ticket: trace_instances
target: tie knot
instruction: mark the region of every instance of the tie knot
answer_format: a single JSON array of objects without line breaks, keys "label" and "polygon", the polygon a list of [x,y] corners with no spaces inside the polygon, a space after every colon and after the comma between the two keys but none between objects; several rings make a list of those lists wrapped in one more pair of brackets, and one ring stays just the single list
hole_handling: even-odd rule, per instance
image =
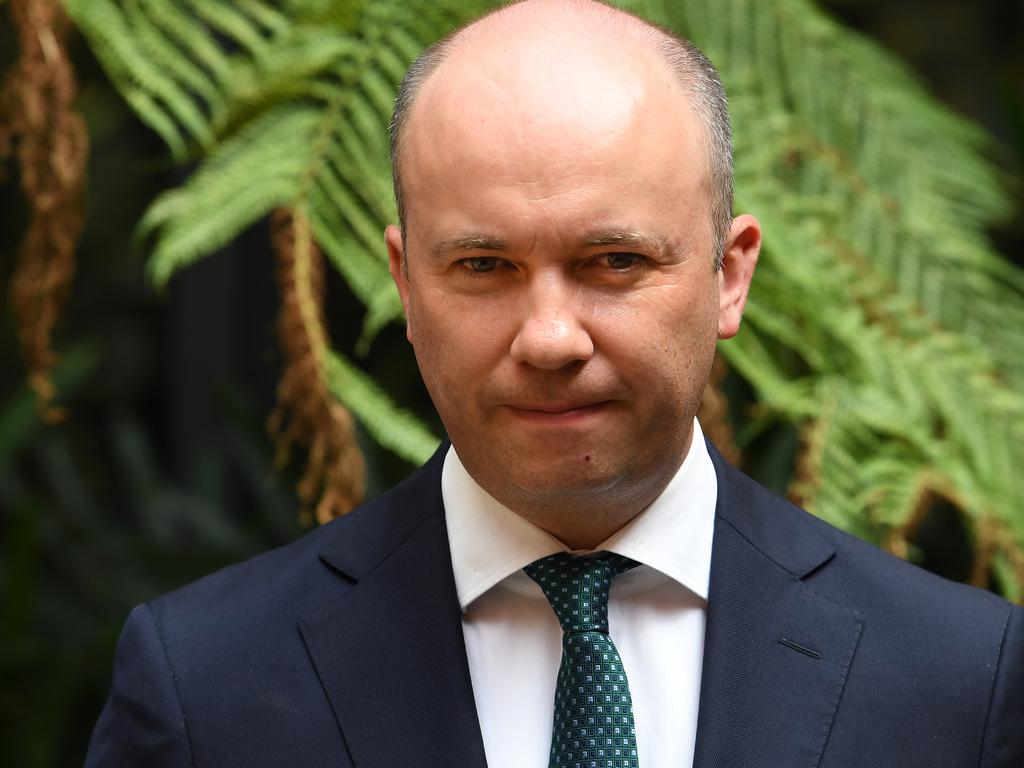
[{"label": "tie knot", "polygon": [[571,633],[595,631],[608,634],[608,597],[612,579],[617,575],[638,565],[636,561],[611,552],[606,552],[594,557],[575,557],[561,553],[541,559],[525,567],[524,571],[541,587],[559,621],[564,633]]}]

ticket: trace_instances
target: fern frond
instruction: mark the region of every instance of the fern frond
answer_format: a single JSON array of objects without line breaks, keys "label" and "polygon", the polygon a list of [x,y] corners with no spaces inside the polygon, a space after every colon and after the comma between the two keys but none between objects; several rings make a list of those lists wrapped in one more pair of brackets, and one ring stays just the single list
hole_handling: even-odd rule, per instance
[{"label": "fern frond", "polygon": [[151,277],[161,287],[176,270],[232,241],[239,233],[277,207],[297,199],[310,162],[312,139],[320,118],[319,111],[309,107],[281,109],[264,115],[217,148],[206,163],[180,188],[164,193],[145,214],[140,226],[142,234],[155,234],[159,237],[149,265]]},{"label": "fern frond", "polygon": [[367,374],[347,360],[339,353],[333,351],[328,354],[326,362],[326,373],[328,385],[332,393],[353,412],[373,439],[399,456],[415,464],[422,464],[436,449],[440,440],[425,427],[420,419],[410,412],[396,405]]},{"label": "fern frond", "polygon": [[76,110],[77,80],[66,46],[70,22],[57,0],[13,0],[9,13],[19,44],[18,57],[0,85],[0,174],[11,154],[17,159],[21,187],[29,218],[18,249],[17,264],[11,277],[10,308],[29,384],[35,392],[38,412],[48,423],[57,423],[67,415],[65,409],[54,404],[57,391],[52,375],[57,356],[53,344],[54,331],[76,269],[75,251],[84,222],[84,192],[89,140],[84,119]]},{"label": "fern frond", "polygon": [[303,209],[278,209],[272,217],[272,235],[278,267],[277,274],[281,297],[278,327],[285,356],[285,366],[278,388],[278,403],[267,424],[278,448],[278,462],[284,462],[294,444],[306,450],[306,465],[297,486],[297,496],[306,507],[315,506],[315,519],[321,523],[348,512],[363,499],[365,463],[356,440],[353,420],[347,409],[326,391],[324,367],[329,341],[324,318],[324,260],[312,241],[310,227]]},{"label": "fern frond", "polygon": [[[98,58],[140,117],[162,136],[178,160],[185,160],[189,139],[208,147],[212,145],[215,133],[204,111],[207,107],[203,99],[195,96],[193,83],[202,79],[197,68],[189,63],[191,50],[216,50],[200,46],[203,31],[184,16],[178,16],[178,27],[187,27],[189,36],[195,35],[194,48],[188,50],[171,45],[151,30],[163,17],[158,7],[140,17],[138,7],[132,4],[122,7],[110,0],[66,0],[65,6],[76,24],[89,39]],[[206,95],[216,86],[211,82],[203,82],[199,90]]]}]

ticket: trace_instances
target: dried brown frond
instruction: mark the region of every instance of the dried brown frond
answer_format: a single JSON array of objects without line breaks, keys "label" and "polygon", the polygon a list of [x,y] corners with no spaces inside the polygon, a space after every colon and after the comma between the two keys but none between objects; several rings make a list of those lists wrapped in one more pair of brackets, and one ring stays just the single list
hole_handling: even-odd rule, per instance
[{"label": "dried brown frond", "polygon": [[88,138],[85,123],[74,107],[77,85],[65,42],[71,25],[57,0],[10,0],[10,13],[19,42],[19,57],[6,77],[0,102],[0,167],[13,153],[17,157],[22,189],[30,211],[27,230],[20,245],[17,265],[11,284],[11,308],[30,386],[35,391],[40,412],[46,421],[58,421],[65,413],[52,405],[55,390],[50,377],[56,357],[52,345],[53,331],[61,308],[69,292],[75,268],[75,250],[84,222],[83,195],[88,152]]},{"label": "dried brown frond", "polygon": [[284,369],[277,389],[278,403],[268,421],[268,429],[277,446],[277,464],[287,463],[293,445],[306,451],[306,464],[297,486],[297,494],[306,510],[315,506],[315,518],[321,524],[352,509],[363,498],[365,462],[356,442],[353,419],[349,413],[328,391],[323,374],[323,357],[329,345],[323,309],[325,268],[323,257],[313,241],[309,222],[300,210],[277,209],[271,217],[271,235],[277,262],[277,277],[281,300],[278,322],[278,330],[284,356]]},{"label": "dried brown frond", "polygon": [[1002,552],[1009,564],[1015,576],[1016,583],[1020,590],[1020,585],[1024,585],[1024,552],[1017,543],[1012,534],[1007,533],[1003,536],[1007,543]]},{"label": "dried brown frond", "polygon": [[728,415],[728,400],[722,389],[722,384],[728,372],[728,366],[724,358],[716,353],[708,382],[706,383],[698,414],[702,430],[731,464],[738,465],[742,458],[742,454],[736,442],[733,428]]},{"label": "dried brown frond", "polygon": [[820,490],[822,481],[822,465],[826,434],[831,425],[836,405],[825,403],[818,417],[799,426],[799,447],[793,470],[793,474],[787,492],[788,499],[797,506],[808,507]]},{"label": "dried brown frond", "polygon": [[1008,563],[1015,576],[1016,585],[1024,585],[1024,554],[1014,535],[1003,522],[990,515],[985,515],[977,521],[975,528],[974,562],[968,584],[988,589],[992,588],[993,561],[1000,556]]},{"label": "dried brown frond", "polygon": [[981,588],[988,588],[990,579],[989,577],[993,555],[995,554],[1000,533],[991,518],[985,517],[978,521],[975,527],[975,540],[973,564],[968,583]]},{"label": "dried brown frond", "polygon": [[967,522],[971,522],[970,517],[965,511],[967,507],[965,500],[961,498],[947,478],[937,473],[925,470],[918,473],[915,479],[915,488],[910,509],[910,513],[902,525],[889,532],[883,543],[885,548],[892,553],[904,559],[909,558],[910,544],[915,538],[920,527],[938,505],[948,505],[967,517]]},{"label": "dried brown frond", "polygon": [[799,431],[800,435],[799,447],[794,464],[793,474],[788,487],[786,496],[793,504],[803,507],[808,507],[811,499],[815,497],[821,485],[821,462],[822,456],[821,441],[817,439],[820,434],[813,428],[817,425],[812,422],[802,426]]}]

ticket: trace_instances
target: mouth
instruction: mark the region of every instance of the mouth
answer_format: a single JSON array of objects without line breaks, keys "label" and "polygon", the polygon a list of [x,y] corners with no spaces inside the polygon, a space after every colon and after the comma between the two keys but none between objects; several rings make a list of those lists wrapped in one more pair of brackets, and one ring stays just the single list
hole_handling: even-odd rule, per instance
[{"label": "mouth", "polygon": [[518,418],[527,421],[541,424],[556,425],[567,425],[579,422],[601,414],[611,405],[610,399],[596,402],[578,403],[567,402],[563,403],[518,403],[506,405],[512,414]]}]

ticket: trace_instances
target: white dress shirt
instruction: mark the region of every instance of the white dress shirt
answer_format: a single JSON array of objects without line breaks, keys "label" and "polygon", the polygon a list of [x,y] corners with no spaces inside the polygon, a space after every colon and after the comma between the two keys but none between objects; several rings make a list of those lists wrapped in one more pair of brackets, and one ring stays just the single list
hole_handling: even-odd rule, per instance
[{"label": "white dress shirt", "polygon": [[[521,570],[526,564],[568,548],[552,535],[525,520],[492,498],[470,476],[451,447],[442,470],[442,490],[457,594],[463,614],[463,626],[470,673],[489,768],[546,768],[549,758],[555,685],[561,654],[561,627],[540,588]],[[595,549],[615,552],[638,561],[642,565],[614,578],[609,599],[609,633],[621,655],[632,697],[640,766],[644,768],[678,768],[692,765],[698,708],[717,479],[697,420],[687,457],[660,496],[640,514]]]}]

